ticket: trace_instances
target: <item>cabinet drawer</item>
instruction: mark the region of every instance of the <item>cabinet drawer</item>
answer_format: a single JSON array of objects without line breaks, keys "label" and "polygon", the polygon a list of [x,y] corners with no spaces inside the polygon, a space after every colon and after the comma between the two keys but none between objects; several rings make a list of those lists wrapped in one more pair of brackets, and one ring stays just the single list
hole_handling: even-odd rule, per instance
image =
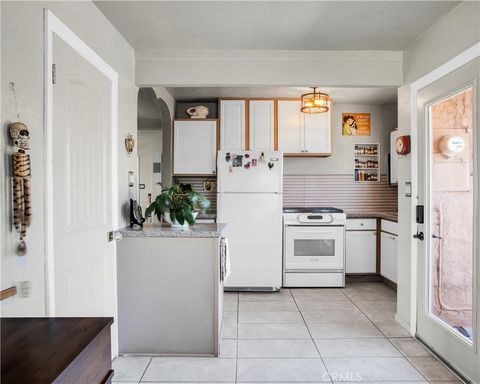
[{"label": "cabinet drawer", "polygon": [[381,227],[382,231],[385,231],[393,234],[398,235],[398,223],[386,220],[382,220],[381,223]]},{"label": "cabinet drawer", "polygon": [[376,226],[377,222],[376,219],[347,219],[346,228],[348,230],[376,230]]}]

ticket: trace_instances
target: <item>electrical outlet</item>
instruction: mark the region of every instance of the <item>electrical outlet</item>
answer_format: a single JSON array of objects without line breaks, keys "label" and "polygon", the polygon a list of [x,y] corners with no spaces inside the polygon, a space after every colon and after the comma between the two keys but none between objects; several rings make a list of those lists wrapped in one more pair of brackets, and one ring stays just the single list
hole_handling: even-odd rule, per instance
[{"label": "electrical outlet", "polygon": [[29,281],[22,281],[17,284],[17,293],[19,297],[25,298],[30,296],[31,286],[31,282]]}]

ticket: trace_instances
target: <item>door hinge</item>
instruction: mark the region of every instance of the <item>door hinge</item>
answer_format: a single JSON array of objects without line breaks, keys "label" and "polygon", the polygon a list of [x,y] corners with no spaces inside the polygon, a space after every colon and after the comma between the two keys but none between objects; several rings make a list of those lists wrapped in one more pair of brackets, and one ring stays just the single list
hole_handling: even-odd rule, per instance
[{"label": "door hinge", "polygon": [[108,242],[114,241],[118,241],[122,240],[122,234],[118,231],[111,231],[107,233],[107,238]]},{"label": "door hinge", "polygon": [[52,84],[56,84],[56,64],[52,64]]}]

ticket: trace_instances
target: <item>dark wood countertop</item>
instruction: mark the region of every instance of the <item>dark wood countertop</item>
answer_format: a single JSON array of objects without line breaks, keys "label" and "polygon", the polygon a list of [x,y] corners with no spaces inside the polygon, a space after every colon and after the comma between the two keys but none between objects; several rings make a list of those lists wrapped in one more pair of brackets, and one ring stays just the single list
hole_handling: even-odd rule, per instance
[{"label": "dark wood countertop", "polygon": [[348,212],[347,210],[346,215],[347,215],[347,219],[362,218],[377,218],[395,222],[398,222],[398,213],[394,212],[367,212],[369,211],[361,212]]},{"label": "dark wood countertop", "polygon": [[[0,320],[1,328],[1,384],[14,383],[53,383],[104,329],[109,328],[113,322],[113,318],[3,318]],[[110,354],[110,350],[101,352]]]}]

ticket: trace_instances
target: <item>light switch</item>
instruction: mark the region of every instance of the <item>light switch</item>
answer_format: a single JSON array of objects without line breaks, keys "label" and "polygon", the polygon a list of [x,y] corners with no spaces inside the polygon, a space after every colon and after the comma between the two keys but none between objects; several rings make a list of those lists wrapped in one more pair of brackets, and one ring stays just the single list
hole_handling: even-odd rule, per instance
[{"label": "light switch", "polygon": [[134,175],[133,171],[129,171],[128,174],[128,179],[129,187],[134,187]]},{"label": "light switch", "polygon": [[411,182],[405,182],[405,196],[407,197],[411,197],[412,195],[412,186]]}]

